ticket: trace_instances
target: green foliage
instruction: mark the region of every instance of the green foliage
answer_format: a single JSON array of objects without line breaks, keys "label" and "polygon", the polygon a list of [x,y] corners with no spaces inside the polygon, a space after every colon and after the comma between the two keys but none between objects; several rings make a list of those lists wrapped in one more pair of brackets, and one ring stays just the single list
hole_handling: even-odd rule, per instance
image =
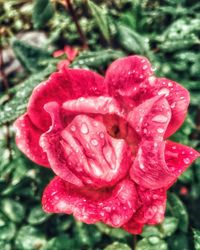
[{"label": "green foliage", "polygon": [[115,242],[109,245],[105,248],[103,249],[106,250],[131,250],[131,248],[126,244],[121,243],[117,242]]},{"label": "green foliage", "polygon": [[172,214],[175,215],[173,216],[179,220],[179,229],[184,232],[187,232],[188,228],[188,214],[184,205],[180,199],[176,194],[172,193],[168,193],[168,205]]},{"label": "green foliage", "polygon": [[32,19],[33,24],[35,29],[39,29],[44,27],[47,22],[53,17],[54,13],[54,9],[50,0],[34,0],[33,12]]},{"label": "green foliage", "polygon": [[110,32],[109,24],[107,15],[104,12],[102,8],[101,8],[97,5],[91,1],[88,1],[88,5],[91,11],[102,34],[108,43],[110,43],[111,39]]},{"label": "green foliage", "polygon": [[136,250],[168,250],[168,246],[167,246],[166,242],[158,237],[154,236],[150,236],[148,239],[146,238],[143,239],[138,242],[136,246]]},{"label": "green foliage", "polygon": [[195,250],[200,250],[200,231],[198,230],[193,229],[194,239]]},{"label": "green foliage", "polygon": [[25,68],[32,73],[44,69],[47,65],[51,59],[50,53],[44,50],[37,47],[34,47],[26,43],[16,39],[13,40],[12,47],[14,52],[16,56],[24,68]]}]

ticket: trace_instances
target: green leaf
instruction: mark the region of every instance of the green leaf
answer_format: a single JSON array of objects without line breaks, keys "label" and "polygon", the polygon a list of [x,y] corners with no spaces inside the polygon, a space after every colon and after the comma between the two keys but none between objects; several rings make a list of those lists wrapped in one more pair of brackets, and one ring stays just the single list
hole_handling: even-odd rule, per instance
[{"label": "green leaf", "polygon": [[74,241],[71,239],[69,239],[66,235],[63,235],[53,238],[49,241],[48,242],[45,246],[40,249],[42,250],[70,250],[75,249]]},{"label": "green leaf", "polygon": [[81,53],[74,61],[71,65],[71,67],[76,68],[92,68],[97,69],[100,67],[106,66],[112,61],[116,59],[124,56],[124,55],[121,51],[109,49],[106,50],[96,51],[95,52],[87,51]]},{"label": "green leaf", "polygon": [[97,23],[102,34],[108,43],[111,39],[110,34],[108,18],[106,14],[104,12],[102,8],[101,8],[91,1],[88,1],[88,5]]},{"label": "green leaf", "polygon": [[49,52],[46,51],[37,47],[35,47],[29,44],[19,40],[15,39],[14,39],[12,43],[12,47],[17,58],[20,62],[24,68],[33,73],[40,70],[44,69],[52,58]]},{"label": "green leaf", "polygon": [[168,205],[173,216],[177,218],[179,221],[178,226],[181,231],[186,232],[188,231],[188,214],[186,209],[184,205],[180,199],[176,194],[172,193],[168,193]]},{"label": "green leaf", "polygon": [[132,29],[131,29],[124,25],[120,24],[119,23],[117,30],[118,28],[118,40],[121,46],[129,52],[132,52],[144,55],[150,55],[149,47],[149,43],[148,39],[143,36],[142,36]]},{"label": "green leaf", "polygon": [[177,231],[178,226],[178,222],[179,222],[177,218],[173,217],[165,217],[164,221],[159,225],[159,226],[161,233],[162,231],[163,237],[168,237],[175,233],[176,229]]},{"label": "green leaf", "polygon": [[150,236],[149,238],[145,238],[139,241],[138,242],[136,246],[135,250],[168,250],[168,247],[166,242],[158,237],[154,236]]},{"label": "green leaf", "polygon": [[127,236],[129,236],[129,235],[125,230],[121,229],[113,228],[106,225],[102,223],[96,223],[95,226],[103,233],[110,236],[110,237],[114,237],[118,239],[123,239]]},{"label": "green leaf", "polygon": [[169,249],[176,250],[189,250],[192,248],[190,248],[188,243],[188,239],[187,235],[183,233],[178,233],[180,234],[176,234],[170,237],[168,241]]},{"label": "green leaf", "polygon": [[19,231],[16,238],[15,243],[16,249],[19,250],[37,250],[44,246],[46,243],[46,239],[44,235],[37,229],[33,227],[29,226],[23,226]]},{"label": "green leaf", "polygon": [[0,240],[0,249],[3,250],[12,250],[12,248],[11,244],[5,241]]},{"label": "green leaf", "polygon": [[40,205],[32,208],[31,207],[31,211],[28,217],[28,222],[32,225],[36,225],[41,224],[47,220],[49,218],[50,214],[46,213],[42,210],[41,206]]},{"label": "green leaf", "polygon": [[195,250],[200,250],[200,231],[199,230],[193,229],[194,241]]},{"label": "green leaf", "polygon": [[11,222],[1,213],[0,214],[0,240],[5,241],[9,241],[13,239],[15,235],[16,231],[16,229],[15,224]]},{"label": "green leaf", "polygon": [[151,226],[147,225],[145,226],[144,226],[141,236],[145,238],[147,238],[151,236],[155,236],[162,237],[162,233],[160,231],[158,227],[154,226]]},{"label": "green leaf", "polygon": [[106,250],[131,250],[131,248],[126,244],[118,242],[115,242],[109,245],[105,248],[103,249]]},{"label": "green leaf", "polygon": [[34,88],[35,87],[41,82],[47,78],[54,70],[55,72],[55,66],[53,65],[49,65],[45,70],[40,72],[37,74],[33,75],[22,83],[11,89],[10,88],[10,93],[13,94],[13,95],[12,99],[8,101],[5,105],[1,105],[0,108],[0,125],[2,125],[8,122],[11,122],[25,112],[27,107],[28,99],[32,92]]},{"label": "green leaf", "polygon": [[33,24],[35,29],[40,29],[44,27],[49,20],[53,17],[54,13],[54,9],[50,0],[34,0],[33,12],[32,19]]},{"label": "green leaf", "polygon": [[25,215],[25,211],[23,206],[18,202],[8,198],[4,198],[6,199],[2,199],[0,203],[1,209],[2,212],[12,221],[18,223],[20,223],[23,219]]}]

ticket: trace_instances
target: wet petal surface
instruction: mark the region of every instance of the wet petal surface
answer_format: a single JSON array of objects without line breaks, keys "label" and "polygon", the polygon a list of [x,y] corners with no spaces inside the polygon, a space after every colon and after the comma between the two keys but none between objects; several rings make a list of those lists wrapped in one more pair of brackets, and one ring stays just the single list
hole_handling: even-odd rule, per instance
[{"label": "wet petal surface", "polygon": [[43,208],[46,212],[55,213],[61,213],[72,214],[79,220],[89,224],[94,223],[101,221],[111,226],[116,227],[120,227],[130,219],[135,211],[137,207],[137,195],[134,184],[128,180],[124,180],[116,185],[114,189],[110,190],[100,191],[102,190],[80,189],[75,186],[64,181],[58,177],[55,177],[46,188],[44,192],[42,200]]}]

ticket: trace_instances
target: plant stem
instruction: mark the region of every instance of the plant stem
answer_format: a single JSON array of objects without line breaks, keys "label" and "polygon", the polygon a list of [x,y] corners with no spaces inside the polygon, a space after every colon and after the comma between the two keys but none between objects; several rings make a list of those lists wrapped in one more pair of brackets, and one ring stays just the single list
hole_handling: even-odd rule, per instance
[{"label": "plant stem", "polygon": [[136,248],[137,240],[137,236],[135,235],[133,235],[133,250],[137,249]]},{"label": "plant stem", "polygon": [[70,0],[65,0],[69,11],[72,18],[75,24],[81,40],[83,44],[83,48],[87,49],[88,47],[87,41],[84,33],[79,23],[78,18],[72,4]]}]

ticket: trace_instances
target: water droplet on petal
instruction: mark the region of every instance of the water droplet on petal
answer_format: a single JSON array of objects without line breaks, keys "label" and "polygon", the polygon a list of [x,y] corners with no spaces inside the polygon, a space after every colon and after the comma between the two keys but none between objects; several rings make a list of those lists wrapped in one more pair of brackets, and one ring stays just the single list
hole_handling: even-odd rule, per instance
[{"label": "water droplet on petal", "polygon": [[143,163],[140,163],[139,165],[140,169],[144,169],[145,167]]},{"label": "water droplet on petal", "polygon": [[173,83],[172,82],[168,82],[168,86],[171,87],[173,86]]},{"label": "water droplet on petal", "polygon": [[170,89],[164,88],[163,88],[159,90],[158,95],[163,95],[168,96],[170,91],[168,90]]},{"label": "water droplet on petal", "polygon": [[84,123],[82,123],[81,127],[81,131],[83,134],[87,134],[89,131],[87,125]]},{"label": "water droplet on petal", "polygon": [[76,130],[76,128],[73,124],[71,127],[71,131],[75,132]]},{"label": "water droplet on petal", "polygon": [[185,98],[182,96],[179,98],[182,100]]},{"label": "water droplet on petal", "polygon": [[98,145],[98,141],[96,139],[92,139],[91,142],[93,146],[97,146]]},{"label": "water droplet on petal", "polygon": [[157,122],[163,123],[167,122],[168,118],[166,116],[162,115],[156,115],[158,116],[154,116],[152,119],[152,121]]},{"label": "water droplet on petal", "polygon": [[104,133],[102,132],[101,131],[99,135],[100,137],[101,138],[103,139],[104,137]]},{"label": "water droplet on petal", "polygon": [[190,159],[188,158],[187,158],[183,159],[183,160],[185,164],[189,164],[190,163]]},{"label": "water droplet on petal", "polygon": [[141,68],[144,70],[145,70],[149,67],[146,65],[145,65]]},{"label": "water droplet on petal", "polygon": [[173,102],[170,107],[173,108],[175,108],[176,104],[176,102]]},{"label": "water droplet on petal", "polygon": [[159,128],[157,129],[158,133],[163,133],[164,131],[164,129],[163,128]]}]

